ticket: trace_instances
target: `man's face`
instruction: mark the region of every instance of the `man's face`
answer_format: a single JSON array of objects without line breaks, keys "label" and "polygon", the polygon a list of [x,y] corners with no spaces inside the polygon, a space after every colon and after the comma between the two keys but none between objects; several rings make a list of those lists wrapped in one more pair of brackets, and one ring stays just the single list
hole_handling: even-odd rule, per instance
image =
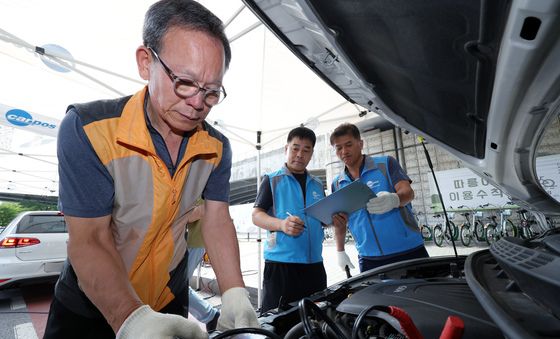
[{"label": "man's face", "polygon": [[[176,28],[172,28],[167,32],[162,41],[161,51],[157,51],[160,58],[177,77],[195,80],[201,87],[215,89],[220,88],[225,70],[223,45],[219,39],[202,32]],[[207,116],[211,108],[204,103],[204,90],[189,98],[181,98],[174,92],[174,84],[160,62],[150,53],[151,61],[149,68],[149,84],[151,117],[156,119],[155,125],[167,131],[167,128],[177,134],[195,129]]]},{"label": "man's face", "polygon": [[305,169],[311,159],[313,152],[313,146],[311,141],[307,139],[302,139],[298,137],[294,137],[285,147],[287,158],[286,164],[289,170],[293,173],[304,173]]},{"label": "man's face", "polygon": [[342,161],[343,161],[346,166],[351,167],[355,166],[360,163],[360,161],[362,156],[363,140],[354,138],[352,135],[343,135],[334,139],[333,145],[335,149],[337,157]]}]

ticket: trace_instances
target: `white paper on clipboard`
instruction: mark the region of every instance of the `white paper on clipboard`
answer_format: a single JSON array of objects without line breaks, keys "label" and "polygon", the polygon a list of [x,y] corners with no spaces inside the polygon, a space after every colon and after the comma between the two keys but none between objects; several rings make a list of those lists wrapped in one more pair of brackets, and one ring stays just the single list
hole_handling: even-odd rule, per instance
[{"label": "white paper on clipboard", "polygon": [[304,212],[313,217],[328,225],[332,223],[332,215],[336,213],[343,212],[347,213],[348,215],[357,210],[365,207],[368,201],[376,195],[367,185],[360,181],[355,181],[326,197],[305,208]]}]

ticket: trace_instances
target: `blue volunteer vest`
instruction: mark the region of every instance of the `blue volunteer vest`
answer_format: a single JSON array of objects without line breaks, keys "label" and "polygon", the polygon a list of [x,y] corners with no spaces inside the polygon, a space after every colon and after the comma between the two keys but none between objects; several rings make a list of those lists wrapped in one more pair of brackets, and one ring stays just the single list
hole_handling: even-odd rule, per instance
[{"label": "blue volunteer vest", "polygon": [[[361,209],[349,215],[348,227],[354,239],[360,257],[370,257],[392,255],[408,251],[424,244],[416,220],[412,212],[412,207],[410,203],[403,207],[396,208],[382,215],[369,214],[366,208]],[[393,184],[388,173],[388,156],[380,157],[364,157],[365,164],[359,179],[376,193],[382,191],[395,192]],[[343,172],[333,180],[333,188],[337,190],[351,183],[351,179]]]},{"label": "blue volunteer vest", "polygon": [[294,216],[297,216],[304,221],[306,227],[300,235],[294,237],[281,232],[274,232],[268,231],[264,252],[265,260],[286,263],[301,263],[308,264],[322,262],[322,252],[323,228],[320,221],[303,213],[303,209],[321,199],[325,196],[322,183],[319,179],[307,173],[306,180],[306,191],[305,202],[303,198],[303,193],[300,184],[284,165],[283,168],[275,172],[268,174],[270,182],[273,201],[272,210],[266,212],[275,217],[281,219],[288,217],[288,212]]}]

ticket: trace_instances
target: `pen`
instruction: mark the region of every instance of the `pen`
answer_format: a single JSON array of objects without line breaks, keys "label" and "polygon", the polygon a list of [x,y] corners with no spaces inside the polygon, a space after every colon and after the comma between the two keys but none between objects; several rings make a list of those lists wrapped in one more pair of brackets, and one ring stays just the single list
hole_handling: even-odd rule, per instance
[{"label": "pen", "polygon": [[[291,213],[287,211],[286,214],[289,216],[293,216]],[[302,228],[306,228],[305,224],[301,225],[304,227]]]}]

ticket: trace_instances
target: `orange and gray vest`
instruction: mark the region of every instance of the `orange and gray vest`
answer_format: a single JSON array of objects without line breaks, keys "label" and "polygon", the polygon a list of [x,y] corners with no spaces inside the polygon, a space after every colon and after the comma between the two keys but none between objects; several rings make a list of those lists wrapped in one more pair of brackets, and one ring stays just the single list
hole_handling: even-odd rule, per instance
[{"label": "orange and gray vest", "polygon": [[185,226],[187,222],[187,214],[201,195],[212,171],[219,164],[223,154],[223,141],[214,136],[220,133],[204,122],[189,138],[185,153],[172,178],[166,166],[157,154],[147,127],[144,112],[144,103],[147,87],[131,97],[72,106],[82,121],[84,130],[99,159],[113,178],[115,195],[111,223],[116,247],[125,265],[131,283],[142,302],[149,305],[155,310],[160,310],[173,300],[178,293],[185,293],[186,283],[186,253]]}]

